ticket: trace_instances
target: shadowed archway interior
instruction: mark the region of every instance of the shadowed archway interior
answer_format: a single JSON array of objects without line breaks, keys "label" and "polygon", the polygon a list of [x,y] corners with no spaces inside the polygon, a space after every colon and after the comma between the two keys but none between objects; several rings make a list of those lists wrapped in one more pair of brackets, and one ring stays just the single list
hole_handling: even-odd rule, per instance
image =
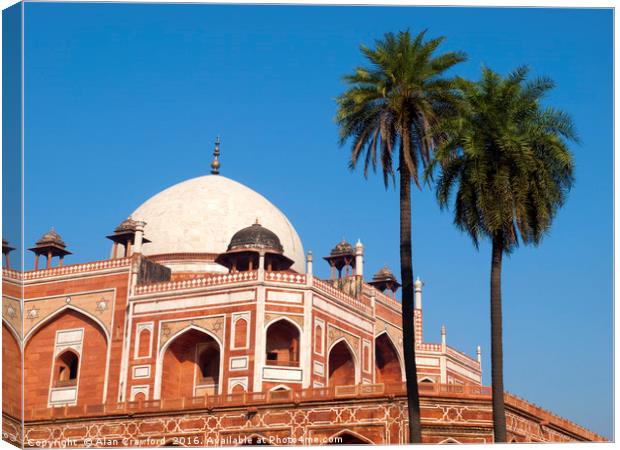
[{"label": "shadowed archway interior", "polygon": [[269,365],[288,366],[299,367],[299,342],[300,338],[298,329],[290,322],[282,319],[273,323],[268,327],[266,335],[266,363]]},{"label": "shadowed archway interior", "polygon": [[402,382],[402,375],[400,363],[397,352],[390,338],[384,333],[379,336],[375,341],[376,383],[395,383]]},{"label": "shadowed archway interior", "polygon": [[353,355],[348,346],[344,341],[340,341],[330,350],[329,357],[329,378],[328,383],[330,386],[347,385],[352,385],[356,383],[355,370],[355,363]]},{"label": "shadowed archway interior", "polygon": [[214,338],[199,330],[191,329],[176,337],[166,350],[163,361],[161,398],[168,399],[206,395],[214,395],[218,393],[220,368],[220,346]]}]

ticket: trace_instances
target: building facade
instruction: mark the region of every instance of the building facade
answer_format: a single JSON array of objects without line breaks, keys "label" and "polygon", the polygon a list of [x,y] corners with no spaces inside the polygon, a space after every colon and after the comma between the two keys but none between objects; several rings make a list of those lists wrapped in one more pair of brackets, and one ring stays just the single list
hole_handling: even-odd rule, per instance
[{"label": "building facade", "polygon": [[[10,243],[3,242],[3,424],[5,440],[30,446],[131,446],[253,444],[406,443],[406,404],[400,303],[395,298],[399,283],[388,267],[368,278],[364,272],[364,249],[362,243],[339,242],[321,261],[305,250],[291,222],[270,201],[248,188],[219,174],[217,160],[210,175],[182,182],[151,197],[107,237],[112,242],[109,259],[73,265],[63,264],[68,247],[54,229],[44,235],[31,250],[35,255],[35,268],[22,272],[10,268]],[[437,344],[423,341],[423,282],[415,280],[415,340],[424,432],[426,442],[492,442],[490,389],[482,385],[480,347],[470,356],[447,345],[445,327]],[[516,441],[603,440],[600,436],[506,393],[509,434]],[[313,275],[313,264],[330,264],[331,278],[324,280]]]}]

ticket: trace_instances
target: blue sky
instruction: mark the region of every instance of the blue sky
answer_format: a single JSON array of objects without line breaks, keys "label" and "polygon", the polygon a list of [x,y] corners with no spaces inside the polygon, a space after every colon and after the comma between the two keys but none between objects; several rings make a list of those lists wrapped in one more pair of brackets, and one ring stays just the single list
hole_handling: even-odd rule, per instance
[{"label": "blue sky", "polygon": [[[442,8],[67,4],[27,4],[25,12],[25,184],[25,243],[30,245],[53,225],[75,253],[68,263],[107,258],[110,243],[103,237],[148,197],[177,182],[208,173],[213,140],[218,133],[222,138],[222,173],[261,192],[288,215],[307,249],[324,256],[343,236],[351,241],[359,238],[365,243],[367,276],[386,264],[398,272],[398,194],[384,189],[380,177],[365,178],[347,170],[348,148],[338,148],[334,98],[345,89],[341,77],[363,62],[358,48],[391,31],[429,29],[429,36],[446,35],[442,50],[466,50],[470,59],[452,72],[477,79],[483,64],[503,73],[521,64],[530,64],[533,75],[548,74],[558,85],[545,101],[572,114],[582,143],[574,148],[577,184],[540,248],[521,248],[504,263],[505,389],[612,438],[612,14],[611,10]],[[490,249],[485,242],[477,252],[467,237],[454,228],[450,213],[439,211],[431,191],[413,194],[414,272],[424,280],[425,339],[438,342],[442,323],[446,325],[448,343],[473,356],[477,343],[482,346],[485,383],[490,383],[488,298]],[[328,276],[327,264],[315,263],[319,275]]]}]

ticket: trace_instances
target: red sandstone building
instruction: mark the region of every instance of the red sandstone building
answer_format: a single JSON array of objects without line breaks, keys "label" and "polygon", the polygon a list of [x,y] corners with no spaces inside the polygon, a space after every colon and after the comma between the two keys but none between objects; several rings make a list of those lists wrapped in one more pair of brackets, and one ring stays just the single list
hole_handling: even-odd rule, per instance
[{"label": "red sandstone building", "polygon": [[[110,259],[74,265],[63,264],[63,258],[71,253],[56,231],[47,232],[30,250],[36,255],[35,269],[21,272],[9,268],[10,245],[3,241],[3,435],[6,440],[28,446],[89,446],[236,445],[242,443],[302,444],[347,443],[397,444],[405,442],[407,417],[402,354],[401,305],[393,296],[400,284],[386,267],[368,280],[365,273],[363,244],[338,243],[320,263],[331,266],[331,280],[321,280],[313,275],[314,255],[304,252],[300,238],[287,218],[265,198],[245,186],[219,175],[217,160],[212,175],[181,182],[151,197],[107,237],[112,241]],[[431,443],[492,442],[490,389],[482,384],[479,347],[474,358],[447,345],[444,328],[439,343],[423,342],[422,281],[415,281],[415,340],[424,440]],[[598,435],[512,395],[506,394],[507,418],[510,440],[519,442],[604,440]]]}]

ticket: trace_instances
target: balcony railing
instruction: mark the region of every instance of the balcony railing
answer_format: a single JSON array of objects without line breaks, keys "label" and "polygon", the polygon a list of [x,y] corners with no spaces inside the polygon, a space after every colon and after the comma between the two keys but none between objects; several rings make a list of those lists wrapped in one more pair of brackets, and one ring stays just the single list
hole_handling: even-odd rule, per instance
[{"label": "balcony railing", "polygon": [[131,258],[117,258],[70,265],[45,269],[33,270],[22,272],[15,270],[7,269],[3,269],[3,276],[24,281],[35,279],[57,276],[62,276],[78,274],[88,272],[107,270],[129,267]]},{"label": "balcony railing", "polygon": [[61,387],[69,387],[76,386],[77,384],[77,379],[70,379],[66,380],[56,380],[54,383],[54,387],[58,388]]},{"label": "balcony railing", "polygon": [[[74,418],[87,418],[130,415],[139,412],[145,414],[167,412],[171,414],[185,414],[189,411],[211,410],[220,407],[237,407],[244,408],[262,406],[286,407],[287,403],[298,404],[303,403],[335,401],[344,403],[349,399],[390,399],[390,397],[404,397],[406,393],[405,383],[391,383],[389,384],[369,384],[350,386],[324,387],[294,391],[289,390],[249,393],[236,393],[174,399],[139,401],[120,403],[56,407],[27,408],[24,417],[26,421],[66,420]],[[453,385],[430,383],[418,383],[421,398],[443,397],[468,399],[491,402],[491,390],[490,386],[468,385]],[[602,437],[572,422],[551,413],[538,406],[506,392],[505,399],[507,406],[532,414],[558,427],[570,430],[579,430],[582,435],[596,441],[604,440]],[[21,420],[21,408],[4,400],[2,413]]]},{"label": "balcony railing", "polygon": [[284,360],[266,359],[266,365],[270,366],[287,367],[299,367],[300,363],[299,360]]},{"label": "balcony railing", "polygon": [[[295,391],[289,390],[250,393],[244,392],[219,395],[208,395],[175,399],[166,399],[107,404],[81,405],[76,406],[27,408],[23,419],[28,421],[80,417],[93,417],[113,415],[125,415],[138,411],[146,413],[167,411],[171,412],[198,409],[210,409],[220,407],[238,407],[309,402],[322,402],[358,398],[364,399],[406,395],[406,385],[400,382],[384,384],[364,384],[349,386],[336,386],[304,389]],[[491,387],[471,385],[451,385],[428,383],[419,383],[421,396],[454,396],[467,398],[472,396],[490,398]],[[5,413],[19,417],[18,411],[5,403],[3,409]]]},{"label": "balcony railing", "polygon": [[362,296],[358,299],[351,296],[341,290],[334,287],[328,282],[321,280],[315,276],[313,279],[313,286],[324,293],[340,301],[353,307],[357,310],[361,311],[368,315],[372,315],[372,308],[368,299]]},{"label": "balcony railing", "polygon": [[245,272],[239,272],[228,274],[222,274],[210,275],[199,278],[141,285],[136,286],[135,291],[136,295],[150,294],[177,290],[196,289],[219,285],[223,285],[240,282],[244,282],[257,280],[257,271],[247,271]]}]

